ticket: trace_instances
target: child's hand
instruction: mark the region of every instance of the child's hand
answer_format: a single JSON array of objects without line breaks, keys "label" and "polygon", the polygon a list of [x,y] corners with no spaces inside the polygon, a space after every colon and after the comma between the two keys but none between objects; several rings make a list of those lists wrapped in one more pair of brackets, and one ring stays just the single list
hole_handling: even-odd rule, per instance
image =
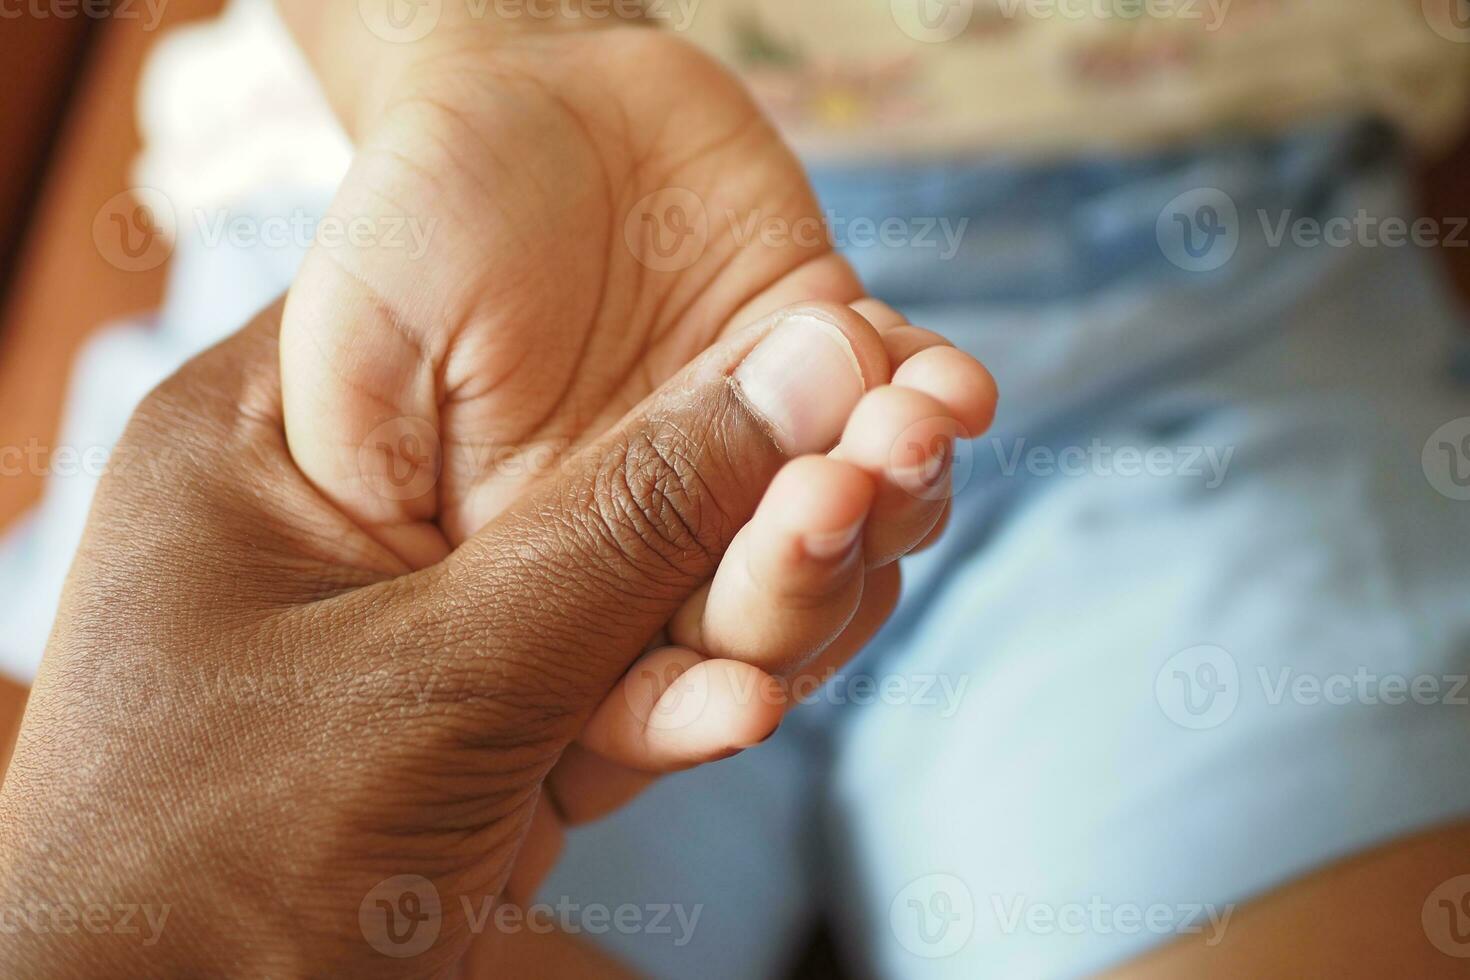
[{"label": "child's hand", "polygon": [[[652,29],[511,37],[475,29],[413,61],[362,128],[358,156],[331,209],[337,224],[384,232],[313,249],[289,298],[282,341],[288,435],[297,462],[322,491],[413,568],[432,564],[483,526],[566,453],[601,433],[720,336],[798,300],[849,303],[862,297],[862,287],[820,233],[819,212],[799,165],[732,77],[685,43]],[[781,244],[744,240],[748,222],[792,231]],[[419,255],[407,235],[394,247],[387,232],[402,219],[428,235]],[[887,381],[887,363],[873,363],[869,383]]]},{"label": "child's hand", "polygon": [[[586,819],[622,802],[656,773],[696,765],[758,742],[774,730],[786,706],[771,677],[837,668],[866,643],[891,612],[899,586],[894,560],[923,544],[943,521],[953,438],[978,435],[991,420],[995,386],[979,364],[870,299],[818,229],[820,213],[799,165],[734,79],[683,42],[647,29],[479,40],[467,33],[403,76],[363,128],[360,154],[332,209],[345,222],[408,218],[433,231],[422,257],[381,247],[317,247],[291,293],[281,334],[286,424],[295,461],[324,494],[411,569],[437,563],[718,340],[755,322],[808,343],[782,356],[789,382],[808,391],[803,413],[767,419],[773,439],[795,460],[772,484],[758,512],[723,515],[741,530],[714,578],[668,625],[668,647],[647,655],[610,695],[547,785],[550,797],[518,868],[519,892],[535,884],[562,821]],[[678,487],[641,486],[650,508]],[[751,227],[785,229],[782,236],[744,238]]]},{"label": "child's hand", "polygon": [[[859,600],[863,546],[844,556],[840,531],[866,512],[878,528],[883,485],[862,472],[863,440],[845,443],[854,463],[812,456],[790,462],[791,451],[837,438],[823,393],[794,381],[785,364],[796,353],[823,382],[856,400],[867,366],[887,356],[874,329],[843,308],[766,325],[717,344],[579,455],[573,467],[538,484],[448,559],[413,574],[303,479],[282,438],[277,305],[243,331],[191,362],[144,400],[119,444],[119,455],[158,464],[117,468],[101,484],[0,799],[0,903],[13,908],[39,894],[91,895],[174,912],[145,944],[116,930],[14,930],[0,946],[0,975],[449,976],[471,949],[494,960],[508,934],[485,924],[495,901],[524,899],[555,850],[559,821],[589,816],[631,790],[614,759],[661,767],[757,736],[737,688],[681,691],[695,709],[654,739],[627,738],[626,716],[607,708],[652,637],[674,619],[680,641],[754,658],[767,669],[792,665]],[[718,679],[757,669],[732,661],[706,661],[684,648],[671,655]],[[728,618],[753,605],[764,616],[765,639]],[[929,397],[887,387],[866,397],[886,419],[884,400]],[[714,576],[702,614],[688,601]],[[500,963],[464,975],[517,976]]]}]

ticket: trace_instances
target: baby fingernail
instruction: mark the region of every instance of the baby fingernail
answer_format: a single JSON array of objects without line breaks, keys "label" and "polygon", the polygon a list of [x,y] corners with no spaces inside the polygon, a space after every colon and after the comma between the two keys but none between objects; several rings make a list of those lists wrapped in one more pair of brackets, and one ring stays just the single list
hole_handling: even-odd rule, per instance
[{"label": "baby fingernail", "polygon": [[891,470],[890,475],[895,484],[912,495],[927,500],[940,499],[946,495],[945,481],[950,471],[954,456],[954,446],[952,441],[946,440],[935,447],[933,454],[921,462]]},{"label": "baby fingernail", "polygon": [[796,314],[784,320],[748,355],[732,378],[746,405],[766,422],[781,449],[791,455],[827,450],[836,442],[850,413],[864,393],[864,380],[852,347],[837,325],[810,314]]},{"label": "baby fingernail", "polygon": [[829,561],[845,556],[853,550],[864,528],[864,522],[860,521],[848,528],[833,532],[807,533],[802,540],[804,549],[809,556],[820,561]]}]

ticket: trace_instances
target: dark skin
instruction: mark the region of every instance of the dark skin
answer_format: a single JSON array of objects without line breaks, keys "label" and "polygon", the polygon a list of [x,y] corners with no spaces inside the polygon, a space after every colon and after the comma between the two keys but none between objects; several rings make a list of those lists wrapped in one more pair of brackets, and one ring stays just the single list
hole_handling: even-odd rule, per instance
[{"label": "dark skin", "polygon": [[445,906],[435,947],[408,963],[410,975],[439,975],[458,968],[473,941],[459,900],[500,896],[510,881],[545,781],[593,709],[679,604],[705,580],[785,457],[734,392],[727,377],[758,337],[714,349],[678,379],[677,398],[658,395],[440,565],[406,576],[392,555],[322,498],[291,461],[282,432],[276,344],[279,309],[273,307],[242,333],[185,368],[147,400],[126,431],[116,467],[101,488],[0,800],[5,903],[107,900],[172,908],[168,924],[154,947],[117,934],[21,932],[0,948],[3,975],[98,976],[125,973],[403,976],[406,963],[381,957],[363,937],[358,907],[377,882],[408,873],[432,880]]},{"label": "dark skin", "polygon": [[[1457,975],[1458,964],[1429,947],[1418,924],[1418,908],[1424,894],[1447,875],[1463,872],[1465,856],[1470,853],[1470,830],[1458,826],[1400,842],[1334,867],[1252,904],[1235,917],[1225,943],[1214,949],[1201,949],[1188,942],[1160,952],[1137,966],[1144,976],[1218,975],[1223,976],[1297,976],[1313,971],[1342,976],[1381,976],[1391,968],[1411,976]],[[9,715],[18,722],[22,693],[7,688]],[[1464,214],[1463,208],[1445,207],[1442,214]],[[17,357],[15,362],[30,365],[33,359]],[[65,853],[76,856],[82,849],[73,846]],[[1463,169],[1449,168],[1457,180]],[[175,927],[184,919],[172,918]]]}]

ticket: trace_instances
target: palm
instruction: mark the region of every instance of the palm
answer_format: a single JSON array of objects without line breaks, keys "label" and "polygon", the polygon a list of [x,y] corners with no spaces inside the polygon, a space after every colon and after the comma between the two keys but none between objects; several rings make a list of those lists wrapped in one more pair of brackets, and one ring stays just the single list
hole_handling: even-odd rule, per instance
[{"label": "palm", "polygon": [[[433,230],[427,252],[416,262],[389,248],[316,248],[293,289],[281,334],[287,422],[293,453],[306,475],[365,530],[409,566],[431,563],[486,524],[565,453],[595,438],[729,330],[798,300],[856,301],[862,289],[820,232],[819,211],[798,163],[732,78],[681,43],[648,30],[524,39],[489,51],[470,48],[438,60],[394,106],[363,146],[332,210],[341,218],[402,216]],[[535,854],[555,851],[555,831],[538,822],[525,845]],[[534,859],[518,869],[512,888],[527,893],[545,866]],[[746,239],[752,228],[773,229],[778,235]],[[416,475],[405,482],[389,478],[395,467]]]},{"label": "palm", "polygon": [[[799,165],[741,90],[724,72],[677,41],[650,31],[625,30],[519,41],[490,51],[468,49],[439,60],[393,108],[365,145],[333,209],[343,217],[403,215],[433,230],[426,256],[414,263],[387,249],[316,249],[293,295],[285,329],[288,411],[293,447],[310,477],[414,564],[474,533],[568,449],[594,438],[730,328],[797,299],[855,300],[861,288],[821,235],[818,212]],[[388,491],[364,466],[363,442],[387,431],[385,466],[414,454],[404,426],[439,442],[443,474],[414,495]]]}]

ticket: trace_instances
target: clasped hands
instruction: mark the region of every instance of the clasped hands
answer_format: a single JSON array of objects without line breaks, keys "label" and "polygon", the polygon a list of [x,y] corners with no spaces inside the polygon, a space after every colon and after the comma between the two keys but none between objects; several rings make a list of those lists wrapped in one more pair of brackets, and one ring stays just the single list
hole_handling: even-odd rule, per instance
[{"label": "clasped hands", "polygon": [[[563,828],[620,807],[660,774],[721,759],[772,736],[789,706],[792,679],[825,676],[849,660],[887,619],[898,597],[897,559],[933,541],[945,520],[955,442],[982,433],[994,412],[995,386],[980,364],[870,297],[841,258],[825,243],[742,244],[722,220],[729,213],[797,223],[820,215],[797,162],[732,77],[678,39],[648,28],[505,34],[466,24],[402,56],[348,109],[360,152],[332,208],[337,217],[428,217],[436,231],[423,258],[371,247],[314,248],[286,300],[163,384],[135,414],[123,439],[129,458],[154,461],[103,481],[0,800],[6,898],[107,899],[172,907],[161,941],[147,948],[116,934],[14,936],[0,956],[5,975],[200,974],[439,975],[495,962],[494,937],[474,936],[458,896],[525,902],[555,861]],[[397,875],[432,883],[435,938],[399,960],[363,917],[364,896]],[[677,262],[633,227],[671,193],[700,205],[699,242]],[[532,469],[483,465],[505,447],[545,461]],[[308,37],[334,39],[330,11]]]}]

